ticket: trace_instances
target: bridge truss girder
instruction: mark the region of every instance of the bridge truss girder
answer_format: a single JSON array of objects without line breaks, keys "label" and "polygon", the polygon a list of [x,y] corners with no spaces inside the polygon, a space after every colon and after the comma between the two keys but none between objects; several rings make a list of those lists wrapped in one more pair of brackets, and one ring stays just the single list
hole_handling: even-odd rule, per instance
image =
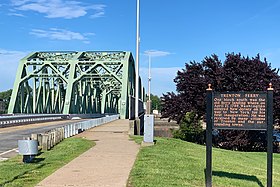
[{"label": "bridge truss girder", "polygon": [[[135,97],[135,70],[134,61],[131,53],[119,51],[117,52],[79,52],[71,51],[69,52],[35,52],[30,54],[21,60],[19,65],[9,106],[8,113],[54,113],[73,114],[114,113],[120,113],[121,118],[130,118],[129,108],[130,98]],[[142,86],[140,81],[140,97],[143,101],[144,94]]]}]

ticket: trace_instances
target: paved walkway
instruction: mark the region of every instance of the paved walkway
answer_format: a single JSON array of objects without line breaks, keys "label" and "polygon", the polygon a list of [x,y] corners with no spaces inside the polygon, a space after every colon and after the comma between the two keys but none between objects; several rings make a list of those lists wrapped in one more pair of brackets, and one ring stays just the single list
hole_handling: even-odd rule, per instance
[{"label": "paved walkway", "polygon": [[97,142],[95,146],[72,161],[39,183],[37,187],[102,187],[122,187],[126,186],[128,177],[137,155],[140,146],[133,141],[129,140],[128,134],[129,122],[128,120],[119,120],[94,128],[78,135]]}]

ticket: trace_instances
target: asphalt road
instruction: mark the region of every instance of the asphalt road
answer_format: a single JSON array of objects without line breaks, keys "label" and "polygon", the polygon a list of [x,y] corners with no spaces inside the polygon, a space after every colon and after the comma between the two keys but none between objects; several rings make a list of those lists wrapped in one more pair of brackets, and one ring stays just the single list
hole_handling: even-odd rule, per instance
[{"label": "asphalt road", "polygon": [[0,128],[0,161],[10,157],[16,154],[17,154],[18,140],[24,139],[25,138],[30,137],[31,134],[42,133],[55,128],[64,126],[68,124],[75,123],[82,120],[68,120],[66,121],[62,121],[48,122],[37,124],[26,125],[14,127],[4,128]]}]

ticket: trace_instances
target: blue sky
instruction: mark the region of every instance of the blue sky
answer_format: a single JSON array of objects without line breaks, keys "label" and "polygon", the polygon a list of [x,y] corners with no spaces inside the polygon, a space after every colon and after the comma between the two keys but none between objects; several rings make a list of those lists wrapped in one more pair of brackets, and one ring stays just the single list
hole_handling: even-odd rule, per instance
[{"label": "blue sky", "polygon": [[[205,57],[215,53],[223,60],[226,53],[233,52],[252,57],[259,53],[262,58],[266,57],[273,67],[278,68],[280,64],[280,1],[276,0],[257,1],[231,0],[214,0],[210,1],[194,0],[140,0],[140,73],[145,87],[147,88],[148,58],[147,54],[152,55],[152,93],[159,95],[171,91],[175,91],[174,79],[177,71],[182,69],[186,63],[193,60],[200,61]],[[136,35],[136,0],[5,0],[0,0],[0,91],[12,88],[19,59],[33,51],[71,50],[78,51],[88,51],[113,50],[132,51],[135,59]]]}]

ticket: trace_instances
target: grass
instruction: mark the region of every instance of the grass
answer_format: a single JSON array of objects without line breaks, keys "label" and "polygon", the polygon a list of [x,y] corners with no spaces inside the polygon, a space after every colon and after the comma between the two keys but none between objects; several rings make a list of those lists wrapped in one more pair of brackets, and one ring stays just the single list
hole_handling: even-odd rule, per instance
[{"label": "grass", "polygon": [[0,162],[0,187],[29,187],[34,186],[49,175],[75,158],[79,155],[87,150],[93,146],[95,142],[80,138],[69,138],[64,140],[49,151],[43,152],[38,156],[37,155],[33,163],[26,164],[22,163],[22,156],[18,156],[10,159],[6,161]]},{"label": "grass", "polygon": [[[156,138],[156,145],[148,147],[142,147],[138,155],[133,168],[130,174],[129,182],[129,186],[138,187],[153,187],[186,186],[205,186],[205,176],[204,172],[206,163],[205,159],[206,155],[206,147],[201,145],[194,144],[177,139],[160,138]],[[238,186],[243,187],[262,187],[266,186],[266,162],[267,156],[265,152],[241,152],[225,150],[213,148],[212,164],[213,174],[213,186],[218,187],[234,187]],[[273,186],[280,186],[280,154],[274,154],[273,171]],[[142,137],[133,137],[137,143],[142,141]]]}]

